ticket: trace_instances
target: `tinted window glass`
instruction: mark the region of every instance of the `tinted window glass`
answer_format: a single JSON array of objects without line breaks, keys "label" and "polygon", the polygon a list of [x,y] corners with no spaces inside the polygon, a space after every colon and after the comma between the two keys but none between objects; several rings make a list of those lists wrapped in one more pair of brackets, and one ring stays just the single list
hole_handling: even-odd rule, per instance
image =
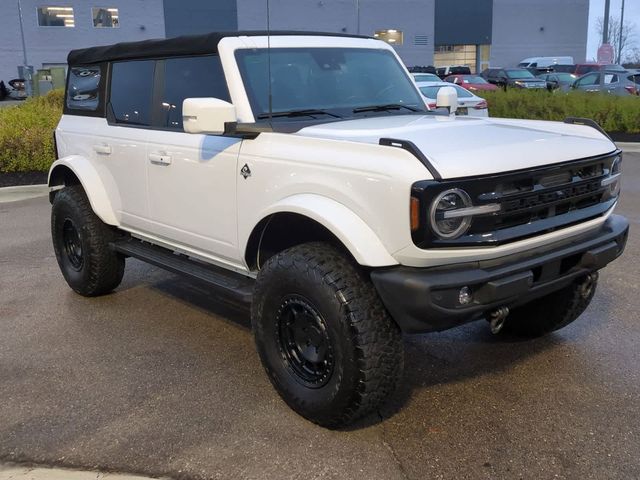
[{"label": "tinted window glass", "polygon": [[586,75],[578,80],[575,84],[581,86],[589,85],[593,85],[597,83],[598,83],[599,75],[598,73],[593,73]]},{"label": "tinted window glass", "polygon": [[165,71],[164,86],[160,109],[162,113],[160,120],[160,127],[182,130],[183,126],[182,117],[182,105],[185,98],[213,97],[227,101],[230,99],[220,60],[218,56],[202,56],[197,57],[165,59],[164,64]]},{"label": "tinted window glass", "polygon": [[618,82],[618,76],[614,74],[610,74],[606,73],[605,76],[604,82],[605,84],[616,83]]},{"label": "tinted window glass", "polygon": [[513,69],[515,70],[506,70],[506,72],[507,76],[511,79],[529,79],[534,78],[533,74],[527,70],[519,70]]},{"label": "tinted window glass", "polygon": [[93,111],[97,110],[99,103],[99,87],[101,75],[101,70],[99,66],[90,66],[86,67],[74,67],[70,69],[69,76],[66,102],[68,108],[72,109]]},{"label": "tinted window glass", "polygon": [[112,66],[110,100],[111,107],[116,122],[125,124],[149,126],[151,122],[151,108],[155,61],[151,60],[135,61],[114,63]]}]

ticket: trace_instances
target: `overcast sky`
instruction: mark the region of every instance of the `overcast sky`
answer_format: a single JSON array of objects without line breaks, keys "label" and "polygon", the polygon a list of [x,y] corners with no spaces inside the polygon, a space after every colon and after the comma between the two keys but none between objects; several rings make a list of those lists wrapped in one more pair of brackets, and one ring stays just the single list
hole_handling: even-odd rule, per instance
[{"label": "overcast sky", "polygon": [[[587,60],[595,59],[597,53],[597,49],[601,40],[598,35],[596,25],[597,19],[604,16],[604,0],[590,0],[589,36],[587,50]],[[636,38],[636,46],[640,47],[640,0],[625,0],[625,24],[628,22],[635,24]],[[610,15],[619,18],[622,0],[611,0],[610,7]]]}]

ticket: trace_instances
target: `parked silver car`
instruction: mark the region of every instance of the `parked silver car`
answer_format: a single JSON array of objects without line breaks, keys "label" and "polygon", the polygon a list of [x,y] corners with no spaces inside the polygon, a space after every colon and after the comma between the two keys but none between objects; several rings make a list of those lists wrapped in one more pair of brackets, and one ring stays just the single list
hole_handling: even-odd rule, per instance
[{"label": "parked silver car", "polygon": [[[577,79],[572,86],[572,89],[589,92],[600,92],[618,95],[640,95],[640,72],[628,70],[623,71],[611,70],[606,70],[602,72],[590,72]],[[604,74],[604,81],[602,86],[600,83],[600,76]]]}]

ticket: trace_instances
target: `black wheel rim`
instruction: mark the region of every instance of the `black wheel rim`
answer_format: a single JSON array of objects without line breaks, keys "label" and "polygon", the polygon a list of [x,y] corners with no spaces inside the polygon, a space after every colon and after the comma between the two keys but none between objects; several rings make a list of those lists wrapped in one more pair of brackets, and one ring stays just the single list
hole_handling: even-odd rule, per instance
[{"label": "black wheel rim", "polygon": [[334,353],[326,322],[317,310],[303,297],[296,295],[290,295],[283,300],[278,311],[276,321],[276,332],[279,349],[287,368],[297,381],[310,388],[319,388],[326,384],[331,377],[334,367]]},{"label": "black wheel rim", "polygon": [[79,271],[83,265],[83,254],[81,237],[72,219],[66,218],[63,224],[62,233],[64,250],[70,265],[74,270]]}]

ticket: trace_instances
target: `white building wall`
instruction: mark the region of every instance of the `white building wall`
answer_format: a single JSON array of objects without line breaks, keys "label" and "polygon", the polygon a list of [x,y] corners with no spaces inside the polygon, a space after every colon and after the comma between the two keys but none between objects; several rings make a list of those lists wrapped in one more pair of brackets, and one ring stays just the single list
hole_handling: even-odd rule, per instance
[{"label": "white building wall", "polygon": [[[408,66],[433,64],[433,49],[435,0],[270,0],[270,29],[276,30],[320,31],[368,35],[372,36],[376,30],[396,29],[404,31],[404,45],[394,47]],[[238,30],[267,30],[266,0],[237,0]],[[416,36],[426,36],[428,43],[424,45],[415,45]]]},{"label": "white building wall", "polygon": [[[23,15],[23,24],[29,64],[37,70],[45,64],[66,64],[67,53],[73,49],[99,45],[164,37],[165,31],[163,0],[108,0],[104,1],[92,0],[21,0]],[[19,23],[17,0],[2,0],[3,9],[0,18],[0,79],[5,81],[18,77],[17,66],[23,64],[23,57]],[[59,27],[42,27],[38,26],[37,7],[50,6],[74,7],[75,27],[71,28]],[[93,27],[92,7],[119,8],[120,28],[97,28]]]},{"label": "white building wall", "polygon": [[501,67],[513,67],[526,57],[541,56],[573,56],[576,63],[585,62],[588,28],[589,0],[494,0],[493,9],[493,27],[490,66]]}]

